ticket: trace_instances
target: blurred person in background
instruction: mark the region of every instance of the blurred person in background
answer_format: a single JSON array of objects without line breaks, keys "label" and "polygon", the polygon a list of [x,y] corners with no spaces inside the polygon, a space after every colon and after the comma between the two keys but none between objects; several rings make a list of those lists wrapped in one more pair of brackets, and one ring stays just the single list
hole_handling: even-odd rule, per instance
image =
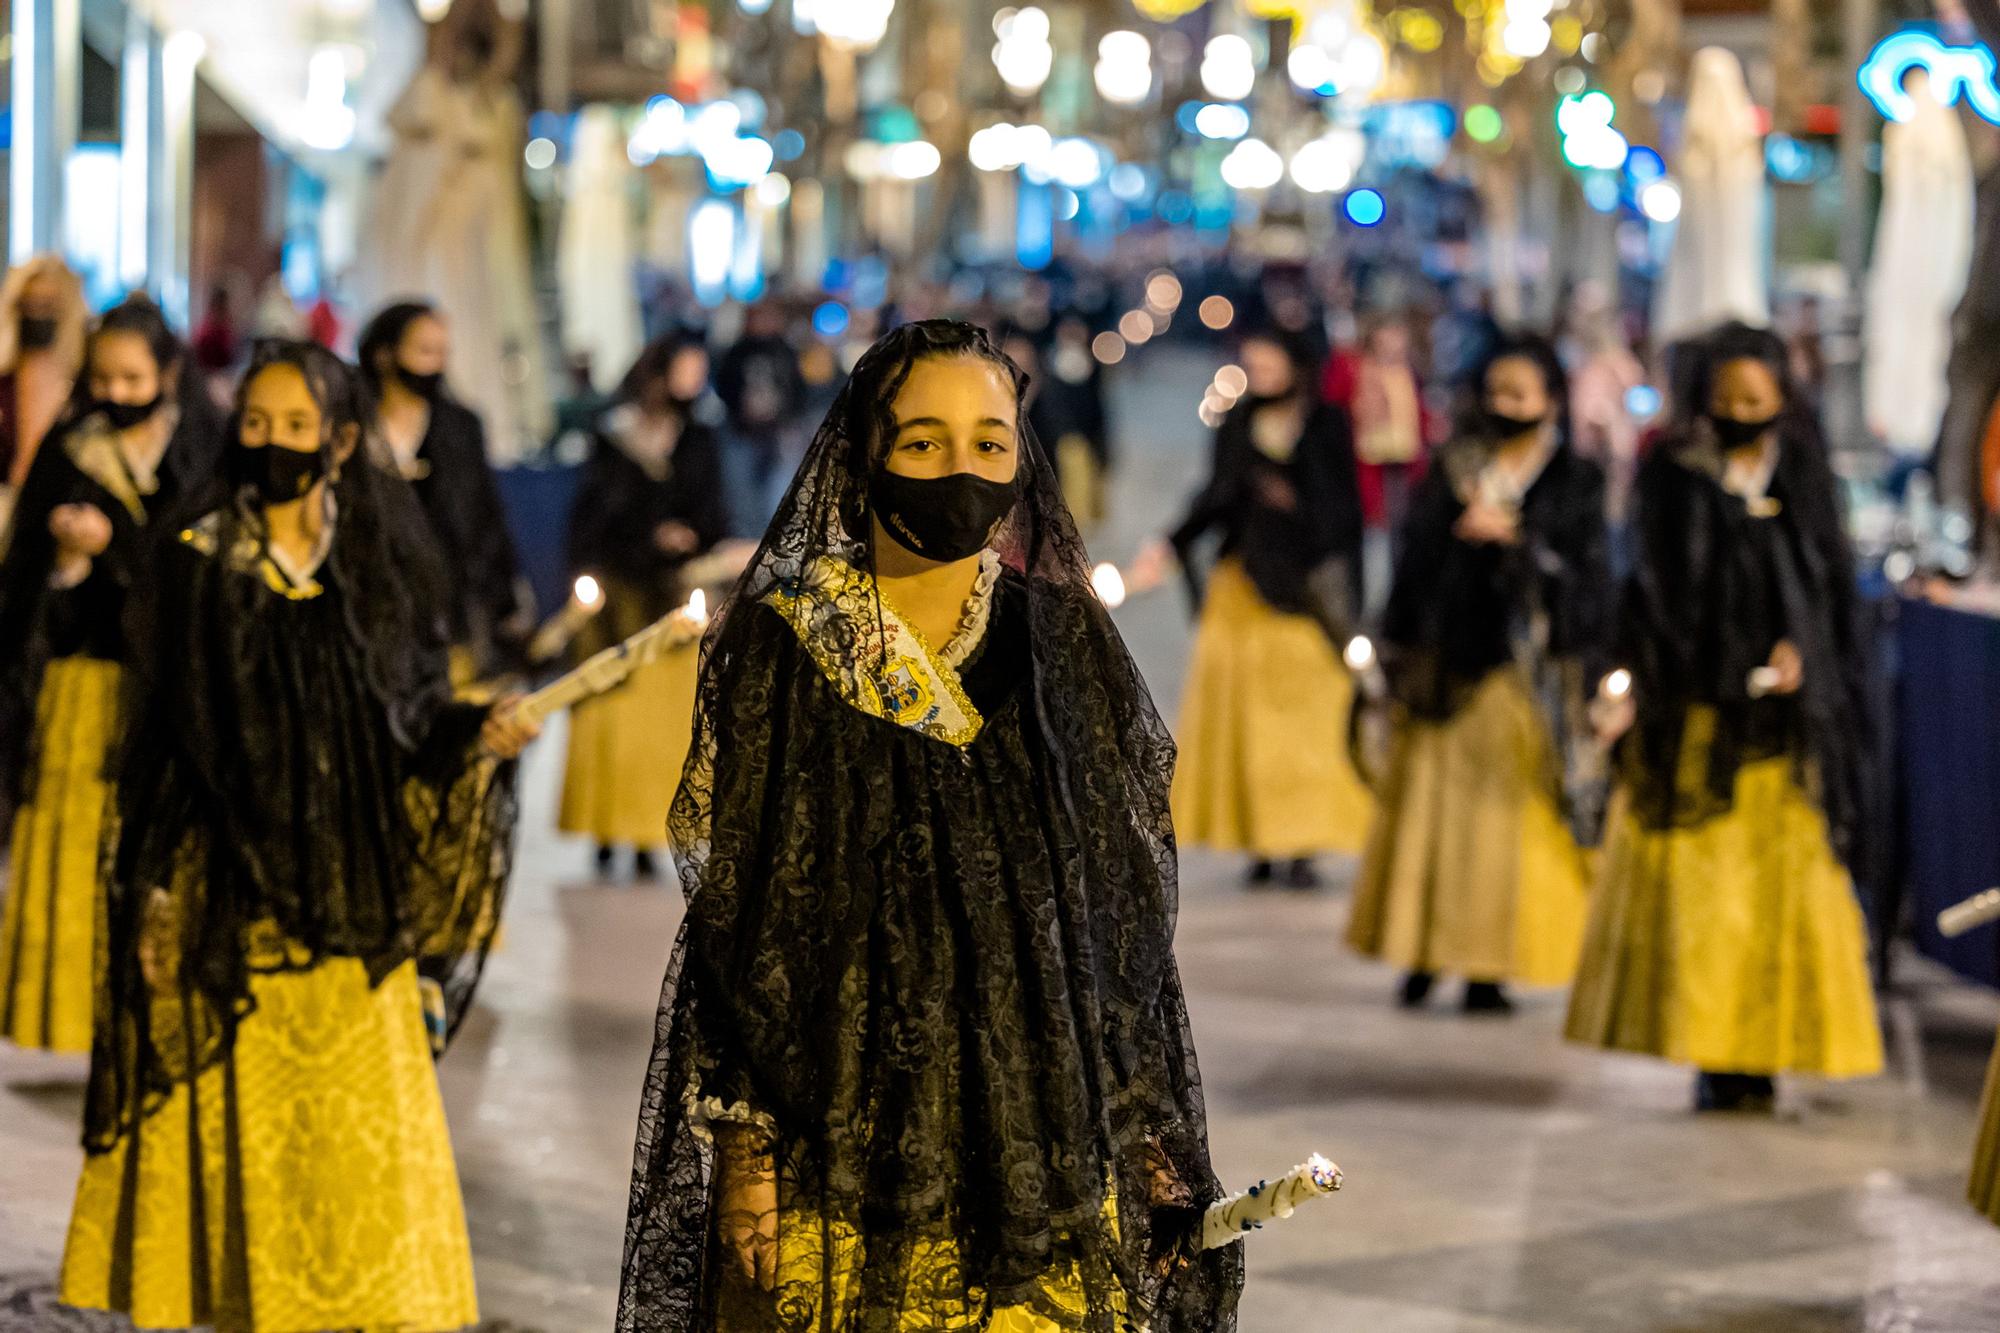
[{"label": "blurred person in background", "polygon": [[533,599],[522,577],[479,417],[453,397],[445,379],[451,339],[443,316],[434,306],[406,301],[381,310],[363,329],[358,348],[359,366],[375,399],[378,429],[397,470],[414,488],[445,561],[455,684],[465,689],[514,665],[533,626]]},{"label": "blurred person in background", "polygon": [[89,314],[80,279],[57,255],[38,255],[9,270],[0,289],[0,525],[4,525],[12,491],[23,483],[37,449],[69,401],[83,363],[85,335]]},{"label": "blurred person in background", "polygon": [[107,776],[121,732],[120,700],[132,659],[123,615],[128,598],[155,573],[154,549],[211,501],[223,440],[222,424],[187,350],[149,299],[134,296],[102,317],[85,340],[85,369],[69,407],[31,466],[11,528],[0,539],[0,834],[11,830],[11,864],[0,934],[0,1037],[36,1049],[77,1052],[89,1050],[102,903]]},{"label": "blurred person in background", "polygon": [[242,350],[240,336],[233,316],[231,298],[226,287],[219,285],[211,289],[205,314],[195,329],[190,342],[195,367],[203,378],[212,398],[219,404],[227,404],[233,391],[232,374]]},{"label": "blurred person in background", "polygon": [[1574,792],[1566,781],[1573,747],[1594,744],[1584,713],[1603,671],[1611,596],[1601,469],[1571,448],[1566,376],[1553,346],[1537,336],[1504,337],[1479,373],[1476,411],[1460,435],[1442,448],[1412,499],[1381,637],[1381,657],[1394,702],[1390,750],[1378,817],[1357,884],[1347,938],[1357,951],[1404,967],[1401,1004],[1421,1006],[1441,973],[1465,978],[1464,1009],[1475,1014],[1509,1012],[1505,983],[1564,986],[1574,973],[1587,910],[1588,861],[1564,816],[1574,816],[1594,842],[1599,792]]},{"label": "blurred person in background", "polygon": [[1362,524],[1347,416],[1314,392],[1312,367],[1275,331],[1245,336],[1239,348],[1242,394],[1215,432],[1211,474],[1172,536],[1143,555],[1135,578],[1148,583],[1175,557],[1190,572],[1204,538],[1220,538],[1216,558],[1202,595],[1191,669],[1176,731],[1182,749],[1172,791],[1176,827],[1183,844],[1246,855],[1252,886],[1282,881],[1300,890],[1316,887],[1315,855],[1361,849],[1373,804],[1349,760],[1344,724],[1353,687],[1337,648],[1357,620]]},{"label": "blurred person in background", "polygon": [[1087,531],[1105,519],[1110,451],[1100,364],[1090,350],[1090,329],[1080,316],[1069,314],[1056,321],[1046,345],[1025,330],[1011,330],[1002,337],[1002,348],[1029,377],[1027,406],[1032,425],[1056,462],[1064,496],[1080,526]]},{"label": "blurred person in background", "polygon": [[782,306],[767,299],[748,308],[742,335],[718,356],[715,367],[715,389],[726,412],[724,458],[729,469],[734,531],[743,536],[762,532],[789,477],[780,476],[783,432],[796,424],[806,396],[798,351],[788,337]]},{"label": "blurred person in background", "polygon": [[1414,360],[1410,331],[1402,316],[1375,315],[1364,322],[1359,352],[1335,355],[1326,366],[1321,389],[1327,402],[1343,409],[1352,425],[1361,507],[1368,536],[1364,584],[1365,605],[1373,609],[1386,597],[1395,556],[1394,542],[1413,486],[1423,473],[1436,428]]},{"label": "blurred person in background", "polygon": [[1840,498],[1816,414],[1789,374],[1787,346],[1775,333],[1731,324],[1689,347],[1690,387],[1679,427],[1646,458],[1635,497],[1635,569],[1625,586],[1616,650],[1633,678],[1626,703],[1603,714],[1603,734],[1623,737],[1606,853],[1566,1028],[1571,1040],[1695,1066],[1697,1110],[1771,1111],[1778,1073],[1854,1079],[1880,1071],[1883,1055],[1869,966],[1868,932],[1848,868],[1862,857],[1865,776],[1873,762],[1866,647],[1857,640],[1855,573]]},{"label": "blurred person in background", "polygon": [[[682,578],[689,561],[707,552],[729,534],[718,440],[692,410],[706,388],[710,361],[699,339],[672,334],[644,348],[592,433],[591,453],[570,511],[567,548],[571,578],[588,574],[599,582],[605,601],[573,646],[579,659],[620,642],[684,604],[693,588]],[[652,852],[664,839],[668,813],[690,743],[698,654],[692,645],[642,667],[615,691],[577,706],[572,715],[559,818],[561,831],[594,838],[598,874],[609,875],[619,845],[634,848],[634,877],[645,882],[658,876]]]},{"label": "blurred person in background", "polygon": [[1638,465],[1640,430],[1629,405],[1631,391],[1646,383],[1645,370],[1626,339],[1622,323],[1607,293],[1594,283],[1580,287],[1572,306],[1567,362],[1571,368],[1572,446],[1579,456],[1594,461],[1605,471],[1607,515],[1614,530],[1622,530]]}]

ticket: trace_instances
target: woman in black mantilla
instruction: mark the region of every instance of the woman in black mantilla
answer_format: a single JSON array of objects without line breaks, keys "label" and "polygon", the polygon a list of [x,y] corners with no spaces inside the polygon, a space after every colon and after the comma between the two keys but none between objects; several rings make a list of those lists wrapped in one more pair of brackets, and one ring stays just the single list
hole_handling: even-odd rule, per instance
[{"label": "woman in black mantilla", "polygon": [[1405,967],[1402,1003],[1422,1004],[1439,972],[1465,977],[1467,1011],[1506,1012],[1505,982],[1559,987],[1572,977],[1585,922],[1589,867],[1572,828],[1594,842],[1603,775],[1586,710],[1603,674],[1612,593],[1600,467],[1577,456],[1570,445],[1566,377],[1552,345],[1537,336],[1503,338],[1477,372],[1478,409],[1468,430],[1442,450],[1413,495],[1400,539],[1400,558],[1381,635],[1394,719],[1381,808],[1357,884],[1348,940],[1358,951]]},{"label": "woman in black mantilla", "polygon": [[498,916],[512,825],[510,758],[528,733],[504,715],[450,700],[437,561],[408,487],[360,453],[366,401],[351,370],[315,344],[265,344],[254,356],[238,400],[225,501],[159,547],[160,571],[129,608],[137,699],[119,779],[117,832],[85,1115],[86,1155],[62,1267],[64,1303],[127,1312],[140,1327],[211,1325],[226,1330],[461,1327],[477,1321],[468,1240],[432,1056],[467,1003]]},{"label": "woman in black mantilla", "polygon": [[618,1327],[637,1333],[757,1330],[863,1333],[944,1330],[1225,1333],[1233,1328],[1241,1259],[1195,1249],[1200,1209],[1218,1195],[1171,937],[1177,894],[1168,798],[1173,746],[1107,614],[1090,593],[1086,560],[1046,459],[1021,418],[1021,377],[983,333],[967,324],[930,320],[891,332],[857,364],[751,568],[705,644],[694,746],[671,820],[690,908],[668,977],[641,1115]]},{"label": "woman in black mantilla", "polygon": [[[687,564],[727,536],[729,524],[717,438],[692,410],[708,381],[708,355],[699,339],[669,335],[644,349],[593,432],[593,450],[570,512],[568,546],[570,574],[596,577],[605,596],[602,610],[578,637],[575,650],[580,658],[616,644],[685,603],[690,591],[682,577]],[[689,746],[699,654],[691,647],[641,667],[617,690],[579,706],[572,714],[559,820],[562,831],[595,839],[599,874],[608,873],[617,844],[635,848],[635,877],[650,880],[656,873],[651,851],[664,839],[667,815]]]},{"label": "woman in black mantilla", "polygon": [[0,559],[0,817],[0,839],[11,829],[11,874],[0,937],[0,1036],[24,1046],[66,1052],[88,1051],[102,878],[100,852],[109,763],[119,731],[119,693],[129,654],[121,619],[127,595],[155,568],[148,553],[160,529],[172,534],[191,506],[201,504],[218,463],[222,429],[178,340],[156,307],[140,297],[110,310],[89,332],[76,397],[32,465]]},{"label": "woman in black mantilla", "polygon": [[[1351,435],[1345,411],[1317,399],[1311,368],[1293,343],[1274,333],[1252,333],[1239,348],[1241,397],[1216,430],[1212,472],[1168,542],[1184,568],[1192,568],[1195,548],[1211,535],[1220,539],[1215,564],[1205,584],[1190,672],[1176,729],[1183,751],[1171,798],[1182,843],[1250,856],[1252,884],[1270,883],[1277,862],[1288,862],[1286,881],[1296,889],[1316,886],[1313,855],[1360,850],[1374,803],[1348,758],[1343,725],[1353,686],[1339,653],[1359,608],[1362,519]],[[1140,562],[1153,570],[1168,558],[1158,543]]]},{"label": "woman in black mantilla", "polygon": [[1631,705],[1610,729],[1629,727],[1618,761],[1619,784],[1604,866],[1567,1025],[1571,1039],[1695,1065],[1701,1109],[1769,1109],[1775,1073],[1857,1078],[1880,1070],[1882,1051],[1868,967],[1867,930],[1848,875],[1862,830],[1860,791],[1869,759],[1865,648],[1856,637],[1854,573],[1835,482],[1812,409],[1787,380],[1784,344],[1769,333],[1733,324],[1697,345],[1684,429],[1657,447],[1640,474],[1635,515],[1636,566],[1624,593],[1618,648],[1633,677]]},{"label": "woman in black mantilla", "polygon": [[450,394],[445,377],[450,342],[443,314],[430,305],[409,301],[384,308],[362,330],[356,356],[375,398],[381,437],[396,468],[415,491],[444,560],[451,631],[453,684],[463,689],[516,666],[533,627],[532,596],[523,578],[487,450],[485,430],[478,416]]}]

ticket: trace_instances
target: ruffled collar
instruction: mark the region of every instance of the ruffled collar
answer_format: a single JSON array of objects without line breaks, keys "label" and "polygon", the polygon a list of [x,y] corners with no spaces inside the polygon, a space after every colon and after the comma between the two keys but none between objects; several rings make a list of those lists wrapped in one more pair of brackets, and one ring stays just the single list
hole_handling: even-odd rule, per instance
[{"label": "ruffled collar", "polygon": [[967,601],[958,626],[939,654],[947,664],[956,669],[962,669],[974,656],[983,642],[990,622],[994,597],[1003,567],[998,553],[989,548],[980,555],[980,568]]}]

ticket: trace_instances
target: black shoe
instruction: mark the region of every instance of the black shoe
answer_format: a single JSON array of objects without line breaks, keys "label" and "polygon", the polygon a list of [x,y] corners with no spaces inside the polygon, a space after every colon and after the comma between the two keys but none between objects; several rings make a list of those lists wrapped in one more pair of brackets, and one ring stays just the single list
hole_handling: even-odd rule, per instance
[{"label": "black shoe", "polygon": [[596,875],[600,878],[609,878],[611,873],[615,855],[615,850],[610,844],[601,844],[596,848],[594,859]]},{"label": "black shoe", "polygon": [[1769,1114],[1775,1109],[1775,1085],[1769,1076],[1703,1072],[1699,1074],[1696,1085],[1695,1108],[1698,1112],[1715,1112]]},{"label": "black shoe", "polygon": [[659,877],[659,871],[652,854],[645,850],[636,850],[634,860],[634,880],[640,882],[655,882]]},{"label": "black shoe", "polygon": [[1254,888],[1267,887],[1272,883],[1275,871],[1273,863],[1268,860],[1256,860],[1252,864],[1246,876],[1246,884]]},{"label": "black shoe", "polygon": [[1463,1012],[1469,1014],[1507,1016],[1514,1012],[1514,1005],[1498,982],[1467,982],[1462,1004]]},{"label": "black shoe", "polygon": [[1414,970],[1406,975],[1401,985],[1398,997],[1399,1006],[1406,1009],[1416,1009],[1424,1005],[1434,985],[1436,974]]},{"label": "black shoe", "polygon": [[1307,891],[1318,889],[1322,884],[1310,859],[1300,858],[1293,861],[1288,868],[1285,880],[1285,887],[1292,890]]}]

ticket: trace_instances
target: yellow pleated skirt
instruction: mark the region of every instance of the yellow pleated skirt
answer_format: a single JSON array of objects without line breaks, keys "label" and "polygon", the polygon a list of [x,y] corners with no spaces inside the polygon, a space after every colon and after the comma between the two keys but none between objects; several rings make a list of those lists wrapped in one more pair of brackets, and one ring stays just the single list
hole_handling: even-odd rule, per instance
[{"label": "yellow pleated skirt", "polygon": [[261,975],[252,981],[256,1010],[242,1024],[228,1059],[181,1088],[109,1152],[85,1158],[63,1262],[61,1297],[68,1305],[125,1312],[141,1328],[212,1325],[226,1333],[316,1333],[320,1330],[455,1330],[478,1322],[471,1257],[456,1169],[423,1021],[415,965],[405,965],[372,990],[357,959],[332,959],[307,972]]},{"label": "yellow pleated skirt", "polygon": [[1968,1196],[1973,1206],[2000,1225],[2000,1043],[1996,1043],[1994,1055],[1989,1067],[1980,1109],[1980,1126],[1968,1190]]},{"label": "yellow pleated skirt", "polygon": [[1211,577],[1198,629],[1178,730],[1180,760],[1172,790],[1172,808],[1181,844],[1275,860],[1361,850],[1373,812],[1373,798],[1349,759],[1346,725],[1354,686],[1322,628],[1308,616],[1280,613],[1263,600],[1237,561],[1222,561]]},{"label": "yellow pleated skirt", "polygon": [[[1747,764],[1738,772],[1732,809],[1693,828],[1652,829],[1637,818],[1624,791],[1614,797],[1605,862],[1566,1025],[1569,1039],[1605,1048],[1651,1055],[1710,1071],[1759,1075],[1801,1073],[1839,1079],[1879,1073],[1884,1057],[1869,968],[1866,926],[1848,876],[1831,849],[1824,818],[1799,786],[1791,759],[1782,757]],[[1696,780],[1707,764],[1700,724],[1690,719],[1682,780]]]},{"label": "yellow pleated skirt", "polygon": [[1574,974],[1588,910],[1590,856],[1577,846],[1548,786],[1550,738],[1528,693],[1515,671],[1492,672],[1463,707],[1443,724],[1403,717],[1397,721],[1381,803],[1356,886],[1347,939],[1357,951],[1412,970],[1448,974],[1482,982],[1514,982],[1534,986],[1565,986]]},{"label": "yellow pleated skirt", "polygon": [[639,668],[618,689],[576,707],[571,716],[559,821],[563,833],[588,836],[601,844],[627,844],[646,849],[666,844],[668,815],[690,746],[698,675],[699,650],[692,645]]},{"label": "yellow pleated skirt", "polygon": [[108,660],[73,656],[53,661],[45,670],[36,709],[37,766],[29,801],[15,816],[4,916],[0,921],[0,1036],[23,1047],[70,1053],[88,1052],[91,1044],[94,972],[102,903],[102,836],[113,791],[105,776],[106,757],[117,735],[122,667]]}]

